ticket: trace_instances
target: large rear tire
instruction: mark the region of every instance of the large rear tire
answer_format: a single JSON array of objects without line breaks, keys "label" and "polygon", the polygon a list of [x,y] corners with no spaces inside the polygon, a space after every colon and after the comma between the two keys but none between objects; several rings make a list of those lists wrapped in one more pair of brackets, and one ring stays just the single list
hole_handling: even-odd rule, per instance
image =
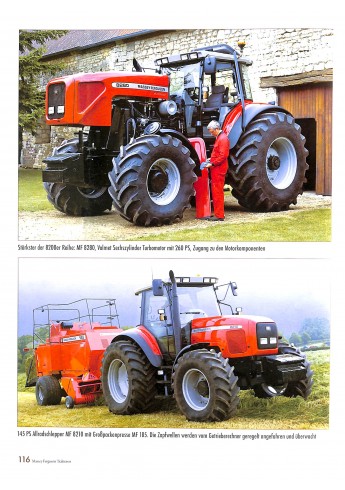
[{"label": "large rear tire", "polygon": [[235,415],[239,401],[239,388],[237,384],[237,376],[234,375],[234,368],[230,366],[228,360],[223,358],[220,353],[203,349],[188,352],[179,359],[173,373],[173,386],[174,394],[178,407],[188,420],[201,422],[206,421],[221,421],[226,420]]},{"label": "large rear tire", "polygon": [[114,168],[109,174],[110,184],[109,192],[113,199],[115,207],[123,218],[140,226],[157,226],[170,223],[182,219],[185,209],[190,208],[190,199],[195,194],[193,184],[197,178],[193,171],[195,164],[191,158],[189,150],[182,144],[180,140],[169,135],[146,135],[138,138],[124,148],[118,157],[114,161]]},{"label": "large rear tire", "polygon": [[135,344],[129,341],[122,340],[109,345],[104,354],[102,365],[102,377],[101,375],[103,393],[105,401],[110,411],[115,414],[122,415],[128,415],[147,411],[153,403],[156,393],[156,387],[155,370],[150,363],[140,348]]},{"label": "large rear tire", "polygon": [[240,205],[252,211],[261,212],[273,212],[287,210],[291,204],[297,204],[297,196],[303,193],[303,185],[306,181],[305,175],[308,168],[306,161],[308,153],[305,147],[305,139],[301,132],[300,126],[296,124],[292,116],[281,112],[261,113],[250,122],[235,148],[231,153],[231,161],[229,166],[230,182],[232,189],[232,193]]}]

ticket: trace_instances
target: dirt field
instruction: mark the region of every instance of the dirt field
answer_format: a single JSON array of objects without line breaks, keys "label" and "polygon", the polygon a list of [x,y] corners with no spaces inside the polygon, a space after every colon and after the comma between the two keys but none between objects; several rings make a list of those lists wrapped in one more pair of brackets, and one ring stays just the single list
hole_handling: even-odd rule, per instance
[{"label": "dirt field", "polygon": [[[71,217],[59,212],[52,207],[51,211],[39,212],[19,212],[18,227],[18,240],[25,240],[132,240],[136,240],[152,234],[162,234],[165,227],[171,231],[200,229],[214,226],[218,223],[199,220],[195,220],[195,209],[190,209],[185,212],[183,220],[170,226],[141,228],[136,226],[120,217],[114,210],[101,216],[82,218]],[[331,204],[331,197],[317,196],[311,192],[299,196],[297,206],[291,206],[290,210],[278,213],[252,213],[244,210],[227,191],[225,199],[225,217],[227,223],[239,223],[265,220],[273,217],[284,216],[304,210],[323,208],[329,208]]]}]

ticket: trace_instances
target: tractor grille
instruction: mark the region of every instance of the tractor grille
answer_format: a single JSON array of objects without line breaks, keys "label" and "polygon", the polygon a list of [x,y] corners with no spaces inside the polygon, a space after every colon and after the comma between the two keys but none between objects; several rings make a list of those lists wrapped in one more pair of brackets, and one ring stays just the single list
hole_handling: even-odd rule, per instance
[{"label": "tractor grille", "polygon": [[261,350],[270,349],[276,349],[278,345],[278,334],[277,327],[275,323],[257,323],[256,327],[257,339],[257,345],[258,349],[263,349]]},{"label": "tractor grille", "polygon": [[57,83],[55,84],[51,84],[48,88],[48,98],[47,115],[48,119],[60,119],[64,116],[65,112],[65,83]]}]

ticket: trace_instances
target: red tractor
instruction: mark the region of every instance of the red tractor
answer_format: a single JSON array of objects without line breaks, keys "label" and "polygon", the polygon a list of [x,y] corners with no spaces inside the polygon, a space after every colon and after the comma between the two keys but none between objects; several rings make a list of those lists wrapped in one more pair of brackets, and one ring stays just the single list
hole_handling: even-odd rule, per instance
[{"label": "red tractor", "polygon": [[231,147],[227,180],[237,201],[248,210],[263,212],[286,210],[292,204],[296,204],[298,195],[302,194],[307,170],[305,140],[292,115],[286,109],[271,104],[253,102],[248,75],[248,68],[252,63],[229,45],[206,46],[186,53],[162,57],[155,61],[156,69],[149,73],[134,60],[134,72],[107,72],[71,75],[54,79],[48,83],[46,93],[46,124],[80,127],[78,137],[65,142],[44,160],[46,167],[42,175],[48,198],[57,209],[67,214],[80,216],[100,214],[114,205],[121,216],[137,225],[146,226],[168,224],[181,219],[193,196],[200,202],[204,200],[205,186],[198,181],[207,178],[199,166],[211,153],[215,139],[207,132],[207,125],[213,119],[218,120],[229,139]]},{"label": "red tractor", "polygon": [[[40,405],[51,401],[50,389],[57,391],[53,402],[60,403],[63,393],[69,406],[90,401],[102,392],[109,410],[115,414],[126,415],[143,412],[149,409],[158,395],[174,396],[178,407],[188,420],[199,421],[217,421],[226,420],[235,415],[238,406],[240,389],[252,389],[255,395],[260,398],[309,396],[313,383],[311,365],[300,351],[280,340],[275,322],[265,317],[241,315],[238,310],[227,316],[221,313],[220,305],[226,305],[225,300],[229,289],[235,296],[237,288],[235,283],[218,286],[215,277],[176,277],[171,270],[168,281],[153,280],[152,285],[137,292],[141,297],[141,317],[139,326],[126,330],[111,326],[105,328],[91,322],[87,324],[74,323],[68,326],[63,322],[53,323],[51,327],[51,338],[42,346],[37,347],[35,353],[38,379],[36,384],[37,400]],[[222,300],[217,297],[217,290],[222,287],[228,287]]]}]

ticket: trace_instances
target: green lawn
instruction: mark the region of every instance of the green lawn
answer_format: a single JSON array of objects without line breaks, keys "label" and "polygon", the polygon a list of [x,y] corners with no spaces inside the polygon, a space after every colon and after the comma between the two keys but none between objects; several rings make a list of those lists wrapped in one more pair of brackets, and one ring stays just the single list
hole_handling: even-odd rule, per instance
[{"label": "green lawn", "polygon": [[187,230],[188,229],[175,232],[167,230],[159,234],[146,235],[140,240],[194,241],[261,242],[306,242],[310,241],[315,242],[331,241],[331,209],[314,209],[316,210],[297,211],[292,215],[276,217],[273,215],[268,219],[252,222],[233,224],[223,222],[208,228]]},{"label": "green lawn", "polygon": [[309,352],[307,356],[312,363],[314,374],[314,383],[312,393],[306,401],[300,397],[295,398],[279,397],[270,400],[255,398],[251,391],[244,391],[240,393],[240,405],[236,416],[228,421],[217,423],[202,423],[188,422],[185,418],[177,409],[173,401],[163,401],[160,408],[151,413],[126,416],[117,416],[110,413],[105,405],[100,404],[87,406],[83,405],[76,406],[73,410],[66,409],[63,399],[60,405],[42,407],[37,405],[33,388],[24,388],[24,373],[18,376],[18,427],[62,427],[127,428],[131,427],[146,428],[212,429],[273,430],[305,430],[328,429],[329,419],[329,350]]},{"label": "green lawn", "polygon": [[[140,227],[135,240],[156,241],[211,241],[244,242],[326,242],[331,240],[331,210],[326,208],[317,209],[300,211],[296,210],[292,213],[277,217],[274,213],[264,219],[242,223],[230,223],[224,222],[199,229],[183,229],[179,231],[173,231],[168,227],[163,227],[161,231],[156,230],[153,234],[140,236]],[[19,211],[27,211],[31,212],[53,210],[53,206],[49,202],[44,189],[40,170],[26,169],[19,169]]]},{"label": "green lawn", "polygon": [[19,211],[26,211],[33,212],[53,209],[47,198],[47,196],[43,186],[41,170],[35,169],[23,169],[19,168],[18,185],[18,207]]}]

